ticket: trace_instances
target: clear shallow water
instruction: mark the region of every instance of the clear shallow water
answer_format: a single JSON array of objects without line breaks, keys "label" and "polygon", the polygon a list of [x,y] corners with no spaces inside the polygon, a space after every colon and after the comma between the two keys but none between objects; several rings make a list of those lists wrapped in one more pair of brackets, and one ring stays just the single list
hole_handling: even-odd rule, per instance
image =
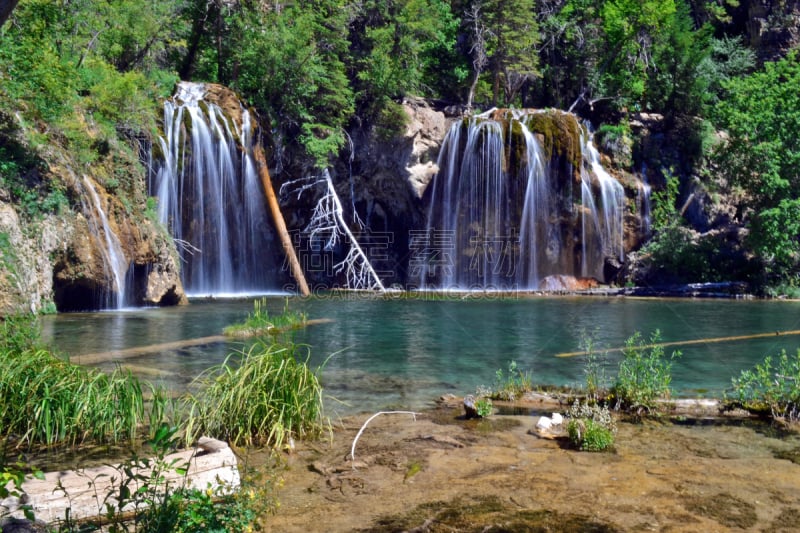
[{"label": "clear shallow water", "polygon": [[[581,339],[591,333],[597,348],[619,347],[637,330],[646,336],[660,328],[663,342],[765,333],[800,329],[800,302],[766,301],[635,299],[626,298],[497,296],[461,298],[457,296],[415,298],[347,295],[290,300],[291,308],[305,311],[310,319],[329,318],[333,322],[314,325],[296,332],[295,341],[310,345],[312,365],[320,365],[330,356],[323,371],[323,386],[331,399],[327,403],[330,414],[387,408],[420,408],[444,393],[467,394],[480,385],[492,386],[497,369],[506,369],[510,360],[516,361],[520,369],[530,371],[536,384],[578,385],[583,382],[583,357],[559,358],[554,354],[579,350]],[[253,308],[253,298],[234,300],[195,300],[189,306],[55,315],[43,318],[43,337],[70,357],[220,334],[225,326],[242,321]],[[674,348],[684,353],[673,366],[673,387],[681,396],[718,396],[742,370],[783,349],[793,352],[800,346],[800,336],[777,336],[745,341],[701,344]],[[180,390],[195,376],[242,345],[241,341],[174,350],[117,361],[132,368],[133,372]],[[268,311],[276,314],[283,309],[285,297],[269,298]],[[620,354],[608,353],[611,377]],[[112,361],[98,365],[109,369],[116,363]]]}]

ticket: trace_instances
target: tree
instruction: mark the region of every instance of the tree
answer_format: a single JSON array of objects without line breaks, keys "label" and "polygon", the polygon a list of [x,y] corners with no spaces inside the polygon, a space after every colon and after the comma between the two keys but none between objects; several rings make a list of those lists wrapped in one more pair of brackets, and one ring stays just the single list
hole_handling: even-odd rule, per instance
[{"label": "tree", "polygon": [[601,12],[606,42],[601,78],[602,88],[606,95],[619,98],[621,102],[639,103],[644,94],[649,70],[654,67],[653,50],[654,44],[661,38],[666,23],[671,20],[676,10],[675,0],[605,0]]},{"label": "tree", "polygon": [[709,79],[702,75],[702,70],[710,53],[710,26],[704,26],[696,30],[687,3],[678,1],[675,10],[663,24],[661,38],[653,43],[652,50],[653,67],[647,77],[646,92],[646,104],[649,109],[662,112],[670,117],[698,115],[704,108],[704,103],[709,97]]},{"label": "tree", "polygon": [[537,46],[540,40],[534,0],[490,0],[485,3],[490,40],[489,58],[493,74],[494,102],[499,103],[499,90],[502,85],[505,105],[511,105],[524,85],[539,76]]},{"label": "tree", "polygon": [[746,77],[730,79],[722,84],[725,93],[715,108],[714,118],[718,126],[727,132],[727,140],[717,146],[712,158],[722,174],[745,191],[749,201],[747,207],[752,210],[750,242],[763,261],[768,272],[776,276],[785,276],[800,271],[800,153],[800,61],[797,52],[792,52],[784,60],[766,63],[763,69]]},{"label": "tree", "polygon": [[540,3],[539,26],[541,33],[540,53],[542,58],[542,80],[540,86],[542,104],[563,108],[568,108],[580,99],[590,100],[598,92],[600,67],[604,47],[602,23],[599,14],[602,4],[592,0],[546,0]]},{"label": "tree", "polygon": [[472,60],[473,78],[468,93],[466,105],[467,109],[471,109],[475,96],[478,83],[481,75],[489,63],[488,50],[488,43],[491,33],[484,18],[483,9],[483,4],[481,0],[474,0],[465,13],[463,19],[468,28],[469,42],[470,46],[469,50],[469,54]]},{"label": "tree", "polygon": [[430,87],[440,84],[435,78],[443,74],[439,61],[452,61],[457,23],[447,3],[441,0],[368,0],[358,4],[350,25],[350,58],[353,81],[359,104],[359,109],[368,119],[374,117],[392,101],[410,93],[430,93]]},{"label": "tree", "polygon": [[290,145],[298,143],[320,169],[327,166],[331,155],[336,154],[345,141],[344,129],[354,110],[354,98],[342,58],[347,56],[348,41],[344,38],[348,14],[340,0],[316,0],[285,6],[282,10],[264,9],[258,6],[243,5],[234,23],[235,30],[232,59],[238,64],[238,74],[231,85],[271,119],[278,143]]}]

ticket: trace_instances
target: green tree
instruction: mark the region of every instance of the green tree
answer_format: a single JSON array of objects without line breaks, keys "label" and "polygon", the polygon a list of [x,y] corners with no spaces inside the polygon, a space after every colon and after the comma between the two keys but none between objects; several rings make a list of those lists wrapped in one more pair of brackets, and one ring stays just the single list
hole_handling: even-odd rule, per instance
[{"label": "green tree", "polygon": [[259,6],[242,5],[241,13],[235,21],[236,44],[233,59],[238,65],[238,74],[232,83],[246,98],[269,116],[280,143],[286,145],[299,144],[320,168],[327,166],[331,155],[336,154],[345,141],[344,129],[354,110],[354,98],[342,59],[347,53],[348,41],[341,36],[346,35],[347,13],[342,2],[335,0],[320,0],[294,4],[281,10],[264,9]]},{"label": "green tree", "polygon": [[797,272],[800,258],[800,163],[800,59],[795,51],[781,61],[766,63],[763,69],[745,77],[731,79],[723,83],[724,95],[715,108],[714,116],[718,126],[727,132],[727,140],[716,147],[713,158],[720,172],[733,183],[745,190],[752,212],[750,242],[763,261],[768,272],[776,276],[786,276]]},{"label": "green tree", "polygon": [[599,14],[602,4],[592,0],[556,0],[541,3],[539,16],[541,33],[542,81],[540,88],[543,104],[563,108],[568,108],[581,97],[590,101],[597,91],[599,84],[599,71],[602,60],[603,40],[603,31]]},{"label": "green tree", "polygon": [[606,46],[601,83],[605,95],[617,97],[623,103],[638,103],[644,95],[649,71],[654,67],[654,46],[662,37],[666,25],[672,18],[676,11],[676,0],[605,0],[601,12],[606,42]]},{"label": "green tree", "polygon": [[355,74],[353,82],[360,108],[369,120],[392,101],[410,93],[434,95],[429,88],[440,84],[436,79],[441,74],[440,61],[452,65],[455,45],[457,22],[447,3],[440,0],[369,0],[358,4],[350,24],[350,39],[351,69]]},{"label": "green tree", "polygon": [[505,106],[513,104],[521,89],[539,76],[537,46],[540,40],[535,0],[492,0],[486,2],[488,23],[491,33],[489,58],[493,76],[493,91],[495,104],[500,102],[499,90],[502,86]]},{"label": "green tree", "polygon": [[660,111],[670,116],[681,115],[698,115],[703,109],[703,105],[708,97],[709,79],[702,75],[702,69],[710,53],[710,26],[704,26],[696,31],[688,4],[680,0],[675,6],[675,10],[663,25],[662,38],[653,44],[652,53],[654,66],[646,79],[648,109]]}]

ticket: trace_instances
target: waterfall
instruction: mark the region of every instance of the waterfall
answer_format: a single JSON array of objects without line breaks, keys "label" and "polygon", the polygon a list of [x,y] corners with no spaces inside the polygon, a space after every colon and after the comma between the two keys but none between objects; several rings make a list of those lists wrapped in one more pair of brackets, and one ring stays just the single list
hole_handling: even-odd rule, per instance
[{"label": "waterfall", "polygon": [[[583,237],[582,276],[603,279],[603,257],[616,257],[621,263],[624,258],[624,228],[623,221],[624,199],[624,190],[621,184],[609,174],[601,165],[599,153],[592,141],[593,136],[590,130],[586,132],[581,130],[582,155],[585,163],[581,170],[582,196],[582,219]],[[599,213],[596,205],[595,190],[599,190],[598,198],[600,205]]]},{"label": "waterfall", "polygon": [[560,275],[591,277],[603,281],[605,259],[610,258],[621,261],[623,257],[623,223],[624,189],[602,166],[590,133],[573,114],[555,111],[492,110],[453,124],[443,142],[438,161],[439,170],[425,195],[429,203],[424,245],[416,242],[413,272],[421,288],[468,290],[535,290],[541,288],[546,277]]},{"label": "waterfall", "polygon": [[161,163],[156,172],[150,175],[149,193],[158,198],[158,219],[167,227],[181,251],[183,262],[182,277],[187,294],[201,295],[264,292],[269,289],[269,252],[271,235],[266,217],[267,210],[264,196],[252,157],[253,129],[249,112],[237,100],[240,122],[227,115],[220,106],[207,100],[207,85],[181,81],[174,97],[164,103],[164,137],[160,138]]},{"label": "waterfall", "polygon": [[[107,309],[122,308],[129,304],[127,300],[128,286],[133,284],[129,275],[129,263],[124,254],[119,238],[110,226],[107,214],[100,197],[91,180],[85,174],[83,178],[84,194],[81,198],[83,212],[89,214],[88,218],[90,230],[103,244],[100,249],[103,256],[106,278],[114,282],[110,289],[104,292],[101,307]],[[88,195],[89,202],[84,201]]]}]

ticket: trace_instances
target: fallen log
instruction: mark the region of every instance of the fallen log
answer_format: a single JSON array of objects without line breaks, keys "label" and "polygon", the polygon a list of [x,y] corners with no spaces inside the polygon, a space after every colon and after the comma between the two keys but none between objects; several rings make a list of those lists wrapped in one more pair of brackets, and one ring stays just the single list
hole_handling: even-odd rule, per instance
[{"label": "fallen log", "polygon": [[[788,331],[776,331],[767,333],[763,333],[735,336],[697,339],[650,344],[639,346],[635,346],[636,349],[651,349],[657,347],[663,347],[713,343],[732,342],[762,338],[766,338],[780,336],[800,335],[800,330],[792,330]],[[564,352],[554,355],[557,357],[569,357],[587,355],[594,352],[586,351],[577,351],[573,352]],[[624,351],[628,347],[618,347],[601,350],[597,350],[603,352],[619,352]]]}]

